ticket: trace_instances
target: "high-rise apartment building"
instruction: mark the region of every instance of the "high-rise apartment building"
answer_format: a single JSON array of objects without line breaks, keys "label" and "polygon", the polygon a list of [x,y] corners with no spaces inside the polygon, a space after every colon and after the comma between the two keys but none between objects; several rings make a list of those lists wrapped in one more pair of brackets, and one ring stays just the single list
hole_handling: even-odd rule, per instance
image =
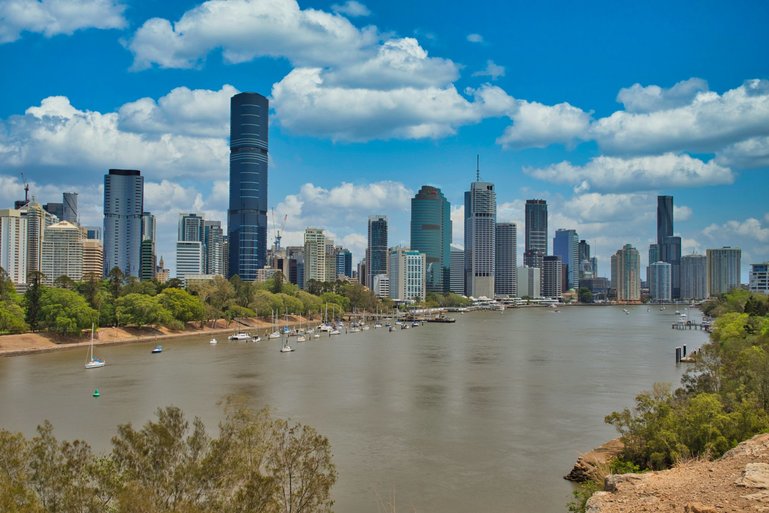
[{"label": "high-rise apartment building", "polygon": [[370,287],[373,285],[373,276],[380,274],[388,274],[388,224],[387,217],[382,215],[370,216],[368,220],[368,244],[366,252],[366,268],[367,276],[366,285]]},{"label": "high-rise apartment building", "polygon": [[648,283],[651,300],[659,302],[669,302],[672,298],[672,284],[671,280],[672,270],[671,272],[672,265],[666,262],[659,261],[652,263],[649,267],[649,274]]},{"label": "high-rise apartment building", "polygon": [[139,277],[141,281],[149,281],[155,279],[157,266],[156,251],[156,242],[157,236],[156,217],[149,212],[142,213],[142,227],[140,265],[140,273]]},{"label": "high-rise apartment building", "polygon": [[566,269],[567,273],[568,281],[566,285],[567,289],[577,288],[579,277],[579,246],[580,242],[576,230],[570,229],[557,229],[555,235],[553,242],[553,254],[561,258],[562,264]]},{"label": "high-rise apartment building", "polygon": [[389,294],[392,299],[405,301],[410,300],[420,301],[426,297],[426,255],[418,251],[397,247],[390,250]]},{"label": "high-rise apartment building", "polygon": [[213,275],[225,275],[222,256],[223,252],[222,248],[224,236],[220,221],[211,221],[205,220],[203,227],[204,265],[204,274]]},{"label": "high-rise apartment building", "polygon": [[43,209],[42,205],[34,200],[35,199],[20,207],[21,216],[27,219],[27,274],[34,271],[38,272],[42,271],[42,245],[45,228],[54,224],[58,221],[56,217]]},{"label": "high-rise apartment building", "polygon": [[692,255],[686,255],[681,258],[681,298],[687,300],[701,300],[707,298],[707,257],[703,255],[690,254]]},{"label": "high-rise apartment building", "polygon": [[766,262],[758,264],[751,264],[751,269],[749,279],[749,291],[756,293],[760,293],[765,295],[769,295],[769,262]]},{"label": "high-rise apartment building", "polygon": [[256,281],[257,270],[265,267],[267,248],[268,170],[268,115],[269,107],[267,98],[257,93],[240,93],[231,98],[230,165],[230,181],[228,223],[228,237],[229,253],[228,276],[237,275],[244,281]]},{"label": "high-rise apartment building", "polygon": [[611,285],[615,292],[617,301],[640,301],[641,296],[640,263],[640,255],[636,248],[629,244],[626,244],[611,257]]},{"label": "high-rise apartment building", "polygon": [[83,272],[82,270],[83,280],[93,276],[100,280],[103,275],[104,263],[103,245],[101,240],[91,239],[84,239],[83,241]]},{"label": "high-rise apartment building", "polygon": [[106,276],[112,268],[117,267],[127,276],[139,277],[141,257],[141,246],[143,206],[143,178],[138,170],[110,169],[108,173],[104,178],[104,272]]},{"label": "high-rise apartment building", "polygon": [[452,224],[450,216],[450,205],[439,188],[424,185],[411,201],[411,249],[422,252],[426,255],[427,267],[426,273],[427,291],[441,293],[448,292],[450,288],[450,244],[452,236]]},{"label": "high-rise apartment building", "polygon": [[179,217],[177,233],[176,254],[176,276],[186,283],[187,276],[203,274],[204,268],[204,245],[203,241],[204,229],[204,219],[200,215],[192,213],[180,213]]},{"label": "high-rise apartment building", "polygon": [[496,195],[493,183],[476,181],[471,183],[470,190],[465,193],[465,291],[468,296],[493,298],[495,290],[495,275]]},{"label": "high-rise apartment building", "polygon": [[724,247],[719,249],[706,249],[707,265],[707,288],[709,297],[714,297],[726,293],[740,285],[741,255],[741,249],[728,247]]},{"label": "high-rise apartment building", "polygon": [[534,268],[526,266],[522,266],[517,269],[518,293],[519,297],[524,298],[536,299],[541,297],[542,286],[541,282],[542,272],[542,268]]},{"label": "high-rise apartment building", "polygon": [[495,294],[516,297],[518,294],[517,271],[517,228],[515,223],[496,223],[495,246]]},{"label": "high-rise apartment building", "polygon": [[543,256],[543,265],[542,269],[543,285],[542,283],[543,296],[549,298],[559,298],[563,297],[563,268],[560,256],[551,255]]},{"label": "high-rise apartment building", "polygon": [[79,227],[66,221],[62,221],[45,228],[42,256],[42,271],[44,275],[43,283],[52,286],[57,278],[65,276],[74,281],[81,281],[83,274],[83,253],[82,232]]},{"label": "high-rise apartment building", "polygon": [[0,213],[0,265],[5,271],[12,282],[17,285],[22,285],[26,283],[28,270],[27,260],[28,254],[28,248],[27,219],[19,209],[2,209]]},{"label": "high-rise apartment building", "polygon": [[320,282],[328,281],[326,274],[326,238],[322,229],[312,228],[306,228],[304,236],[304,283],[305,287],[311,279]]},{"label": "high-rise apartment building", "polygon": [[450,292],[461,295],[465,294],[464,282],[465,278],[464,271],[464,267],[465,263],[464,258],[464,250],[452,246],[450,250]]}]

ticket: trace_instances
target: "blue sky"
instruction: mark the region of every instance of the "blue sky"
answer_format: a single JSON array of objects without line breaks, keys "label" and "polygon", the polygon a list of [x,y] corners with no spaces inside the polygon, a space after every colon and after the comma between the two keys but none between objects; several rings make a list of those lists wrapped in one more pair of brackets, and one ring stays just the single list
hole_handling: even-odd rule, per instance
[{"label": "blue sky", "polygon": [[556,228],[573,228],[592,245],[602,275],[608,275],[608,257],[627,242],[638,247],[645,266],[648,244],[655,239],[656,194],[673,195],[676,208],[675,232],[683,238],[684,254],[727,245],[743,248],[743,277],[750,264],[769,259],[769,2],[525,2],[480,0],[466,7],[443,2],[240,0],[139,2],[115,0],[0,0],[0,208],[22,198],[21,171],[40,202],[59,202],[62,190],[79,192],[81,223],[102,225],[102,184],[107,168],[139,168],[145,177],[145,209],[159,216],[159,252],[172,269],[178,212],[195,211],[225,222],[227,205],[229,96],[241,91],[258,91],[271,99],[269,203],[279,220],[287,214],[284,244],[299,244],[306,226],[321,227],[360,258],[365,246],[367,215],[389,215],[391,244],[408,244],[410,199],[424,183],[440,187],[451,203],[455,243],[462,244],[463,193],[475,175],[476,154],[480,154],[482,179],[496,183],[499,221],[516,221],[522,246],[524,200],[543,197],[549,203],[550,246]]}]

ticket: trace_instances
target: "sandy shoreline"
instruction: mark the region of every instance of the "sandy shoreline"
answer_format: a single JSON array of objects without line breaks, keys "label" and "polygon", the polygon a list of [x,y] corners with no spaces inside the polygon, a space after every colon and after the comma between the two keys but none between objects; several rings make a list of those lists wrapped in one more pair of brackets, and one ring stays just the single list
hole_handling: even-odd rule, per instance
[{"label": "sandy shoreline", "polygon": [[[213,328],[210,323],[203,328],[199,328],[199,323],[190,324],[185,330],[170,330],[166,328],[121,328],[104,327],[97,330],[94,341],[95,345],[113,345],[165,340],[182,337],[205,335],[215,335],[223,333],[230,333],[241,330],[263,337],[273,329],[272,323],[255,318],[246,318],[233,322],[227,327],[225,320],[218,320]],[[63,337],[49,333],[26,333],[0,336],[0,356],[14,356],[68,349],[88,346],[90,342],[90,336],[86,335],[82,337]],[[308,325],[308,319],[298,316],[289,316],[289,320],[281,320],[279,326],[287,326]],[[319,320],[311,320],[309,325],[314,325]]]}]

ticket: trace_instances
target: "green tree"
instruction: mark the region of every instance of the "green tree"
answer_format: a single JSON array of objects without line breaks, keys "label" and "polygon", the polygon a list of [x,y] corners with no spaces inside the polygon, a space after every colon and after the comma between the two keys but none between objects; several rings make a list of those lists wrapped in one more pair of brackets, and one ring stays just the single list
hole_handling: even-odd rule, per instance
[{"label": "green tree", "polygon": [[266,456],[266,465],[277,486],[276,500],[280,511],[287,513],[321,513],[330,512],[333,504],[330,495],[330,491],[337,478],[336,470],[331,458],[330,445],[327,438],[320,435],[311,427],[278,419],[273,422],[270,449]]},{"label": "green tree", "polygon": [[181,327],[180,323],[176,321],[169,311],[159,302],[158,296],[148,296],[140,294],[128,294],[117,299],[116,304],[116,316],[122,325],[134,325],[140,328],[149,325],[162,325],[177,328]]},{"label": "green tree", "polygon": [[98,312],[92,308],[80,294],[71,290],[58,288],[45,288],[42,293],[40,301],[39,326],[62,335],[74,336],[89,328],[98,321]]},{"label": "green tree", "polygon": [[11,301],[0,301],[0,333],[23,333],[29,330],[29,327],[25,321],[25,314],[23,309],[18,303]]},{"label": "green tree", "polygon": [[579,302],[584,303],[593,303],[593,295],[589,288],[584,287],[580,287],[578,293],[578,298]]},{"label": "green tree", "polygon": [[36,271],[30,271],[27,278],[28,287],[25,293],[24,303],[26,308],[26,315],[25,319],[27,323],[33,331],[37,330],[40,315],[42,290],[44,289],[43,282],[44,275],[40,272]]},{"label": "green tree", "polygon": [[167,288],[157,296],[158,301],[174,318],[183,323],[194,320],[202,320],[205,313],[204,305],[199,297],[195,296],[184,290],[176,288]]},{"label": "green tree", "polygon": [[107,278],[109,285],[109,289],[114,299],[121,295],[122,288],[125,283],[126,277],[122,270],[119,267],[115,266],[108,273]]}]

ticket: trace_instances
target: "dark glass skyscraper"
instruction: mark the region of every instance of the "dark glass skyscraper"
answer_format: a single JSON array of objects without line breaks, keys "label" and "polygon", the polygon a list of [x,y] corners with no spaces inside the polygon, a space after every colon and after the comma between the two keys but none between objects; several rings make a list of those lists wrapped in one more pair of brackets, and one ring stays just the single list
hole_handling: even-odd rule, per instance
[{"label": "dark glass skyscraper", "polygon": [[545,200],[534,199],[526,201],[525,208],[525,236],[524,259],[524,266],[542,268],[543,257],[547,255],[548,241],[547,235],[548,231],[548,221],[547,204]]},{"label": "dark glass skyscraper", "polygon": [[143,201],[143,178],[138,170],[110,169],[108,173],[104,178],[104,247],[104,271],[106,276],[112,268],[117,267],[127,276],[139,277],[140,271],[142,231]]},{"label": "dark glass skyscraper", "polygon": [[[657,240],[658,256],[659,260],[671,264],[672,299],[677,299],[681,297],[680,271],[681,257],[681,238],[673,235],[674,214],[673,201],[673,196],[658,196],[657,215]],[[650,265],[654,262],[649,262]]]},{"label": "dark glass skyscraper", "polygon": [[228,232],[229,254],[228,276],[237,275],[245,281],[255,281],[258,269],[263,268],[266,262],[267,237],[268,173],[268,100],[262,95],[255,93],[241,93],[231,97],[230,172],[230,189],[228,219]]},{"label": "dark glass skyscraper", "polygon": [[388,222],[386,216],[370,216],[368,222],[368,241],[366,269],[367,275],[366,285],[373,290],[374,276],[381,274],[388,274]]},{"label": "dark glass skyscraper", "polygon": [[657,215],[657,242],[658,248],[662,248],[666,237],[670,237],[673,236],[673,196],[658,196]]},{"label": "dark glass skyscraper", "polygon": [[426,291],[442,293],[450,291],[450,245],[452,234],[452,225],[450,217],[450,204],[438,188],[424,185],[411,201],[411,249],[421,252],[426,254]]}]

